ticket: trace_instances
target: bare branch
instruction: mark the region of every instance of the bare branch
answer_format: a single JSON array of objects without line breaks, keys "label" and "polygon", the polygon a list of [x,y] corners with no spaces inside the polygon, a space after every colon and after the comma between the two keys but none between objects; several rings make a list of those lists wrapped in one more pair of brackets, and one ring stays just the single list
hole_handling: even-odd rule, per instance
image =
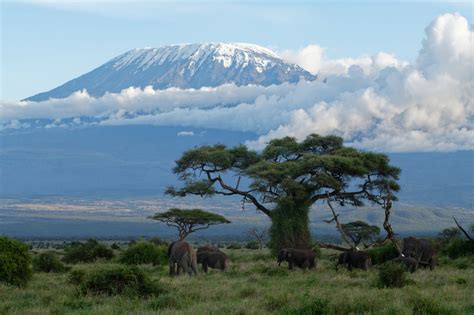
[{"label": "bare branch", "polygon": [[331,211],[332,211],[333,217],[332,221],[335,221],[338,230],[341,235],[342,238],[346,244],[350,246],[351,250],[352,249],[355,247],[353,245],[348,239],[338,219],[338,214],[335,213],[335,211],[330,202],[329,193],[327,193],[327,203]]},{"label": "bare branch", "polygon": [[457,226],[467,238],[468,240],[472,240],[472,238],[470,236],[458,222],[454,216],[453,217],[453,218]]}]

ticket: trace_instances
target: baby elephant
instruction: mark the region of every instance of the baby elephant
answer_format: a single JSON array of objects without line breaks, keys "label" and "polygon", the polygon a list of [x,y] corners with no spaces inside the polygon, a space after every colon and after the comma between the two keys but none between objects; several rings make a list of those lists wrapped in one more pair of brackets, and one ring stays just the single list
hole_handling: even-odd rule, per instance
[{"label": "baby elephant", "polygon": [[316,255],[313,251],[301,249],[285,248],[280,251],[277,258],[278,266],[280,266],[282,261],[288,261],[288,269],[292,270],[294,266],[305,269],[307,267],[311,269],[316,267]]},{"label": "baby elephant", "polygon": [[395,261],[403,264],[410,273],[414,273],[417,270],[418,266],[418,261],[415,259],[411,257],[408,257],[402,256],[393,260]]},{"label": "baby elephant", "polygon": [[197,263],[202,265],[203,271],[207,273],[209,267],[215,269],[219,269],[223,271],[227,268],[228,260],[227,255],[215,247],[209,246],[198,247],[197,254]]},{"label": "baby elephant", "polygon": [[369,270],[368,269],[372,264],[370,256],[366,252],[350,251],[349,252],[345,252],[341,254],[340,254],[337,265],[336,266],[336,270],[338,270],[338,266],[341,265],[347,265],[348,271],[352,271],[353,268],[357,268],[365,270]]}]

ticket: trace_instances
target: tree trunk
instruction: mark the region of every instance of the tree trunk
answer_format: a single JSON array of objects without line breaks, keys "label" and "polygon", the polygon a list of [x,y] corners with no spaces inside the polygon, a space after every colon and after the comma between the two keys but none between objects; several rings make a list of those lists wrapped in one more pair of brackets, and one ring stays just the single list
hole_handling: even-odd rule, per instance
[{"label": "tree trunk", "polygon": [[270,243],[273,254],[277,254],[282,248],[294,248],[307,249],[311,247],[311,239],[309,229],[309,220],[308,215],[311,204],[308,198],[300,201],[290,198],[285,198],[280,200],[276,207],[272,212],[272,224],[270,230]]}]

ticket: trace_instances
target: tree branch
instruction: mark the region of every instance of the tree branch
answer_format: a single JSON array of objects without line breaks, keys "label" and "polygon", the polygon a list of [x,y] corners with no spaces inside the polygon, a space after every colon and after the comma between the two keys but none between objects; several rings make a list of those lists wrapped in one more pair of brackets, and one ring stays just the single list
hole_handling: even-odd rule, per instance
[{"label": "tree branch", "polygon": [[333,221],[335,221],[338,230],[341,235],[342,238],[346,244],[350,246],[351,249],[355,248],[354,247],[348,239],[338,219],[338,215],[335,212],[335,211],[330,202],[329,193],[327,193],[327,203],[329,207],[332,212],[333,216]]},{"label": "tree branch", "polygon": [[247,192],[241,191],[229,186],[224,182],[220,176],[216,178],[219,183],[223,189],[225,189],[233,193],[233,194],[237,194],[245,197],[251,201],[257,208],[257,209],[261,211],[271,218],[272,214],[270,210],[265,207],[260,203],[258,201],[254,196]]},{"label": "tree branch", "polygon": [[457,226],[467,238],[468,240],[472,240],[472,238],[470,236],[458,222],[454,216],[453,217],[453,218]]}]

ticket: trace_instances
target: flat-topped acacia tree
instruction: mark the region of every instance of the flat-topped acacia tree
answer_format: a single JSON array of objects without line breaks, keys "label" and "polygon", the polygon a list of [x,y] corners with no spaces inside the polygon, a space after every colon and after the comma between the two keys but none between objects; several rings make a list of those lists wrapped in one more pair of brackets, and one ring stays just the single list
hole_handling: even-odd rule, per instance
[{"label": "flat-topped acacia tree", "polygon": [[168,226],[177,228],[180,240],[185,239],[190,234],[196,231],[206,229],[213,225],[231,223],[226,218],[220,215],[202,210],[203,209],[184,209],[172,208],[167,211],[162,213],[157,213],[149,218],[168,224]]},{"label": "flat-topped acacia tree", "polygon": [[[222,195],[226,196],[235,195],[242,196],[245,202],[249,202],[272,220],[270,231],[270,244],[273,252],[285,247],[304,248],[310,247],[309,216],[310,207],[319,200],[329,200],[338,202],[342,205],[362,206],[367,201],[384,206],[397,199],[394,193],[399,190],[398,180],[400,169],[389,164],[389,158],[383,154],[363,151],[344,146],[342,138],[335,136],[321,136],[312,134],[299,143],[293,136],[271,140],[261,152],[252,151],[242,144],[228,149],[225,145],[202,146],[186,151],[177,162],[173,170],[184,184],[181,188],[168,187],[166,191],[169,195],[178,196],[196,195],[203,196]],[[246,177],[248,185],[242,184],[241,177]]]}]

